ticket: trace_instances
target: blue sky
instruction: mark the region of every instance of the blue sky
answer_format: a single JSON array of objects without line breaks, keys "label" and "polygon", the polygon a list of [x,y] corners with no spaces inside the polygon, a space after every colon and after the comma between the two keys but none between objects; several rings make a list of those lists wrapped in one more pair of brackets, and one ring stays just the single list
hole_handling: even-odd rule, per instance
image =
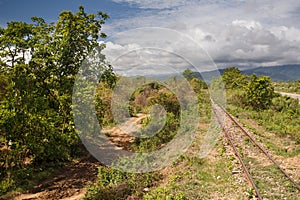
[{"label": "blue sky", "polygon": [[106,0],[50,0],[43,1],[37,0],[28,0],[24,1],[18,0],[0,0],[0,23],[3,27],[8,21],[23,21],[30,22],[30,18],[33,16],[41,17],[49,21],[56,21],[57,18],[60,12],[64,10],[68,10],[77,11],[78,7],[82,5],[85,7],[86,11],[91,13],[95,13],[100,10],[107,13],[114,19],[123,18],[131,14],[129,12],[137,12],[138,9],[128,6],[128,3],[117,3],[112,1]]},{"label": "blue sky", "polygon": [[[143,27],[162,27],[179,32],[191,38],[203,48],[217,65],[221,67],[235,65],[248,67],[255,66],[265,66],[300,63],[300,0],[288,0],[284,1],[278,0],[205,0],[58,0],[48,1],[28,0],[24,1],[18,0],[0,0],[0,25],[4,25],[9,21],[15,20],[29,22],[31,16],[43,17],[47,21],[55,21],[62,10],[71,10],[76,11],[79,6],[83,5],[88,13],[94,13],[99,10],[106,12],[111,17],[103,27],[103,31],[116,39],[116,35],[120,32]],[[140,32],[136,36],[135,32],[129,32],[135,37],[128,38],[124,37],[117,40],[107,40],[107,58],[115,58],[128,52],[145,47],[145,41],[150,42],[142,35],[148,35]],[[173,52],[184,52],[189,55],[194,55],[196,60],[199,55],[195,54],[194,49],[190,49],[188,44],[180,44],[175,41],[161,41],[161,48]],[[159,55],[149,52],[149,56],[143,51],[143,60],[150,60]],[[174,62],[174,58],[163,57],[166,62],[173,61],[174,66],[183,66],[185,62]],[[133,59],[127,59],[123,56],[121,60],[128,66]],[[160,38],[168,38],[161,36],[169,31],[162,31]]]}]

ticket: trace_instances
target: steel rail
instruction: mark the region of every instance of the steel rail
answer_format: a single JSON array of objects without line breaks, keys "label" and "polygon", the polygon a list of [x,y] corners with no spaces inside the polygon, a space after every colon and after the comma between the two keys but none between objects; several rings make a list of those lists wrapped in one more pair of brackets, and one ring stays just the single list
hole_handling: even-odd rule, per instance
[{"label": "steel rail", "polygon": [[225,136],[228,140],[230,144],[233,149],[234,152],[242,166],[242,168],[247,177],[248,181],[252,187],[254,189],[258,199],[260,200],[264,200],[263,199],[257,187],[254,182],[253,178],[252,177],[243,160],[241,155],[234,144],[232,139],[229,135],[227,131],[222,124],[221,120],[219,119],[215,110],[213,110],[215,114],[219,124],[220,124],[225,135]]},{"label": "steel rail", "polygon": [[253,144],[254,144],[266,155],[268,159],[272,161],[281,172],[293,183],[296,188],[300,191],[300,185],[288,174],[287,173],[280,165],[277,161],[273,159],[269,153],[258,143],[255,140],[243,127],[227,110],[221,106],[217,104],[216,105],[220,107],[223,111],[237,126],[247,137],[249,137]]}]

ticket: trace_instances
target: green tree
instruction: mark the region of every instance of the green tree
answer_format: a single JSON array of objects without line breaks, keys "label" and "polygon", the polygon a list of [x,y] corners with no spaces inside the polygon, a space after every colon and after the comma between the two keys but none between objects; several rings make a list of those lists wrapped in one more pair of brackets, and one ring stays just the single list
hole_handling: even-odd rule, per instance
[{"label": "green tree", "polygon": [[9,91],[9,86],[8,88],[9,84],[8,79],[5,73],[4,72],[0,72],[0,103],[2,99],[6,96]]},{"label": "green tree", "polygon": [[231,67],[224,70],[224,74],[222,75],[222,79],[224,83],[226,89],[243,88],[246,84],[247,86],[247,79],[248,77],[246,75],[242,74],[240,70],[236,67]]},{"label": "green tree", "polygon": [[202,80],[198,78],[194,78],[190,80],[190,82],[191,86],[196,93],[198,93],[203,89],[207,89],[208,87],[205,81]]},{"label": "green tree", "polygon": [[184,70],[182,74],[184,78],[185,78],[189,81],[193,79],[193,78],[197,78],[195,72],[194,72],[189,69],[185,69],[187,70]]},{"label": "green tree", "polygon": [[250,78],[250,80],[246,88],[246,98],[249,105],[258,110],[262,109],[266,109],[271,105],[273,97],[275,97],[274,87],[273,86],[271,82],[270,77],[265,76],[257,77],[254,73]]},{"label": "green tree", "polygon": [[[0,55],[4,60],[1,61],[1,65],[2,67],[6,67],[10,66],[10,68],[14,68],[15,64],[24,63],[25,59],[25,55],[32,46],[31,39],[32,41],[33,34],[32,29],[33,31],[33,25],[25,23],[26,22],[10,22],[7,24],[7,28],[1,28],[0,33]],[[5,64],[9,62],[9,65]]]},{"label": "green tree", "polygon": [[[63,11],[60,15],[56,23],[47,23],[41,18],[33,17],[31,24],[20,22],[9,22],[6,28],[0,28],[0,67],[1,75],[6,74],[6,79],[2,78],[0,79],[6,83],[6,88],[1,88],[1,93],[5,92],[5,96],[1,99],[0,116],[0,136],[5,145],[12,144],[11,149],[6,156],[12,160],[6,160],[6,165],[13,164],[22,167],[25,157],[30,157],[36,162],[55,162],[65,160],[72,154],[73,147],[79,144],[78,136],[75,133],[71,107],[71,98],[75,77],[82,63],[92,49],[100,45],[97,40],[101,37],[105,37],[105,34],[101,32],[101,28],[108,16],[100,11],[96,14],[87,14],[81,6],[76,14],[69,11]],[[103,69],[106,79],[109,79],[113,84],[114,78],[111,66],[105,65]],[[101,54],[98,56],[105,58]]]}]

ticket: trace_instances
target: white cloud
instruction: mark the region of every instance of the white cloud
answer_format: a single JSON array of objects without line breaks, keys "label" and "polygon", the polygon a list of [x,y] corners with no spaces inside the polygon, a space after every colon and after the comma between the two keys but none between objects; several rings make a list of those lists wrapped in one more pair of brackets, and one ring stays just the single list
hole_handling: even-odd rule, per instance
[{"label": "white cloud", "polygon": [[131,30],[118,35],[116,35],[106,42],[106,48],[103,53],[106,55],[107,59],[114,67],[117,72],[127,73],[134,68],[136,69],[140,67],[146,70],[155,69],[160,73],[173,73],[175,70],[180,72],[189,67],[195,67],[199,71],[211,70],[214,66],[211,59],[208,55],[193,39],[186,35],[170,29],[154,28],[145,28],[141,29]]},{"label": "white cloud", "polygon": [[281,40],[285,40],[293,42],[299,42],[300,40],[300,30],[299,28],[291,27],[281,26],[277,26],[279,27],[272,27],[270,30],[275,36]]},{"label": "white cloud", "polygon": [[[200,0],[192,0],[184,1],[178,0],[172,1],[144,0],[113,0],[119,2],[126,2],[141,8],[160,8],[156,10],[145,10],[136,16],[113,22],[105,27],[109,35],[112,35],[121,29],[126,30],[139,27],[164,27],[173,29],[189,36],[202,46],[204,50],[208,52],[218,66],[238,65],[257,66],[296,63],[300,63],[300,26],[299,22],[300,14],[299,10],[300,6],[300,1],[294,0],[281,1],[277,0],[254,1],[231,0],[227,1],[219,0],[212,0],[208,1]],[[180,43],[180,41],[173,40],[168,46],[169,51],[186,52],[195,60],[201,62],[201,58],[188,44]],[[164,43],[163,39],[167,37],[158,35],[153,38],[160,38],[159,40],[153,39],[149,41],[148,35],[138,35],[130,42],[125,35],[123,39],[128,44],[119,48],[129,49],[129,44],[138,41],[156,42]],[[142,60],[153,59],[153,55],[148,55],[144,54]],[[119,41],[115,41],[113,45],[117,45]]]},{"label": "white cloud", "polygon": [[134,6],[136,6],[140,8],[160,9],[162,9],[174,7],[183,5],[187,2],[184,0],[112,0],[118,3],[128,3]]},{"label": "white cloud", "polygon": [[235,26],[245,27],[250,30],[261,29],[262,29],[262,25],[258,22],[254,21],[238,20],[235,20],[231,23]]}]

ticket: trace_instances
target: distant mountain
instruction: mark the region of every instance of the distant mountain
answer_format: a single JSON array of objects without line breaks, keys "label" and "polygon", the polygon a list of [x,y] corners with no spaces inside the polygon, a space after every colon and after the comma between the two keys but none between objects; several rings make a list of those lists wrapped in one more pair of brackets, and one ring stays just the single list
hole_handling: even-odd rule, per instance
[{"label": "distant mountain", "polygon": [[[245,69],[241,69],[241,73],[248,75],[256,74],[258,76],[270,76],[273,82],[274,81],[284,81],[284,82],[297,80],[300,79],[300,64],[293,64],[289,65],[276,66],[264,67],[260,67]],[[203,79],[209,82],[215,77],[218,77],[223,74],[225,69],[217,69],[219,70],[207,71],[203,72],[199,73],[200,72],[195,72],[196,77]],[[182,78],[179,74],[175,73],[172,73],[168,74],[155,74],[145,75],[145,77],[149,78],[153,78],[157,80],[166,80],[172,77]]]},{"label": "distant mountain", "polygon": [[300,65],[295,65],[297,64],[293,65],[284,65],[280,66],[264,67],[259,67],[250,69],[242,70],[242,73],[249,75],[253,74],[254,73],[258,76],[270,76],[273,82],[274,81],[292,81],[300,79]]},{"label": "distant mountain", "polygon": [[[295,64],[293,65],[271,66],[269,67],[259,67],[247,69],[243,69],[240,71],[244,74],[249,75],[255,74],[258,76],[270,76],[273,82],[274,81],[284,81],[284,82],[288,81],[292,81],[300,79],[300,65]],[[209,71],[200,73],[196,72],[197,77],[201,78],[205,77],[206,79],[210,81],[215,75],[215,78],[219,74],[223,74],[225,69],[218,69],[220,70]]]}]

